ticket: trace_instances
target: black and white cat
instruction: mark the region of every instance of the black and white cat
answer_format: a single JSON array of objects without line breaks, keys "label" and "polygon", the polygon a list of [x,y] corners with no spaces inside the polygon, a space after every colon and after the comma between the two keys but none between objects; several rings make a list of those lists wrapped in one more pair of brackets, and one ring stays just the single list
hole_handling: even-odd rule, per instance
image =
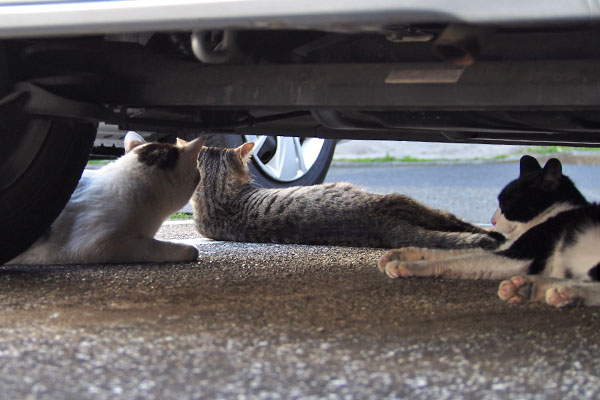
[{"label": "black and white cat", "polygon": [[502,233],[508,239],[498,250],[491,252],[480,250],[439,250],[419,248],[408,248],[391,250],[380,259],[379,267],[391,278],[415,276],[441,276],[468,279],[486,278],[491,279],[506,279],[500,285],[498,293],[501,299],[511,302],[530,301],[544,301],[553,306],[560,307],[579,300],[588,305],[600,305],[600,284],[596,283],[600,278],[600,205],[588,202],[567,176],[563,175],[561,163],[556,159],[550,159],[543,168],[533,157],[523,156],[520,162],[520,176],[505,187],[499,195],[499,208],[492,218],[493,230]]},{"label": "black and white cat", "polygon": [[37,240],[31,247],[7,264],[66,264],[154,262],[175,262],[196,260],[198,250],[192,246],[155,240],[154,236],[164,220],[172,213],[183,207],[190,198],[199,180],[196,161],[205,139],[200,138],[188,143],[181,141],[176,145],[161,143],[146,143],[142,137],[131,131],[125,137],[126,155],[97,171],[86,171],[66,206],[43,237]]}]

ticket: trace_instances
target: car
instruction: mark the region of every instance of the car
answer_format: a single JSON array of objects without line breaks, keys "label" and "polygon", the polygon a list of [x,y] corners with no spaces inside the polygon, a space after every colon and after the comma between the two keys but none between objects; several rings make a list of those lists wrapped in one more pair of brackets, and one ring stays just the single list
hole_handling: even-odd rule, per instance
[{"label": "car", "polygon": [[[372,139],[483,143],[523,143],[597,146],[600,102],[600,8],[595,2],[568,0],[559,1],[377,0],[364,1],[182,0],[93,0],[89,1],[0,1],[0,208],[3,219],[0,229],[0,263],[9,260],[41,236],[60,212],[75,187],[91,151],[99,123],[117,126],[121,129],[160,133],[161,137],[211,135],[218,144],[234,145],[250,139],[262,143],[254,161],[266,184],[281,185],[319,182],[330,159],[336,139]],[[291,159],[298,161],[288,169],[271,167]],[[311,153],[309,159],[298,160],[298,155]]]}]

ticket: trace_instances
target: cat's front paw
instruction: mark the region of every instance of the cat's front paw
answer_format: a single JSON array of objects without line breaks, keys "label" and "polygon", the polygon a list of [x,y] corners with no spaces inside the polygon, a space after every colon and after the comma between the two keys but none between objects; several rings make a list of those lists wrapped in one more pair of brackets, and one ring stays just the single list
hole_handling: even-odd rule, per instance
[{"label": "cat's front paw", "polygon": [[195,261],[198,259],[199,253],[198,249],[195,247],[190,245],[175,243],[169,243],[170,247],[169,252],[165,257],[167,261],[174,262],[186,262]]},{"label": "cat's front paw", "polygon": [[197,248],[193,246],[185,246],[185,247],[182,253],[183,261],[193,261],[197,260],[199,256],[199,252]]},{"label": "cat's front paw", "polygon": [[577,303],[581,298],[576,289],[568,284],[559,283],[554,279],[541,277],[536,275],[532,276],[515,276],[502,282],[499,287],[498,294],[501,299],[512,303],[516,303],[526,301],[532,301],[545,302],[549,305],[559,308],[572,304]]},{"label": "cat's front paw", "polygon": [[404,247],[406,248],[395,249],[389,250],[380,260],[380,269],[383,271],[386,263],[392,261],[420,261],[425,260],[426,254],[425,256],[426,249],[415,247]]},{"label": "cat's front paw", "polygon": [[412,272],[408,268],[407,262],[415,260],[421,260],[423,256],[419,256],[418,248],[405,248],[401,249],[396,249],[388,251],[379,261],[379,269],[391,278],[406,277],[412,276]]},{"label": "cat's front paw", "polygon": [[574,289],[569,286],[558,286],[547,289],[545,297],[546,303],[557,308],[566,306],[573,303],[579,299]]},{"label": "cat's front paw", "polygon": [[530,300],[532,297],[534,283],[526,277],[518,275],[503,281],[500,284],[498,291],[498,296],[503,300],[512,303],[517,303]]}]

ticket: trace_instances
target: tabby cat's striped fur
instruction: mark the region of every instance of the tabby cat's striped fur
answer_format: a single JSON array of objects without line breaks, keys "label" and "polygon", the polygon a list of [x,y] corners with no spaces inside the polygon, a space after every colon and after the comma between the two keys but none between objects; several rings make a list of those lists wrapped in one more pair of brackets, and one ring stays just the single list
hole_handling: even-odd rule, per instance
[{"label": "tabby cat's striped fur", "polygon": [[204,236],[219,240],[254,242],[313,244],[386,248],[404,246],[418,246],[440,248],[466,248],[475,247],[495,249],[503,239],[501,235],[489,232],[461,220],[449,213],[429,208],[406,196],[398,194],[385,195],[369,193],[349,183],[331,183],[305,187],[301,186],[281,189],[267,189],[253,186],[247,166],[253,147],[253,143],[247,143],[235,149],[203,148],[197,161],[201,179],[192,199],[197,230]]}]

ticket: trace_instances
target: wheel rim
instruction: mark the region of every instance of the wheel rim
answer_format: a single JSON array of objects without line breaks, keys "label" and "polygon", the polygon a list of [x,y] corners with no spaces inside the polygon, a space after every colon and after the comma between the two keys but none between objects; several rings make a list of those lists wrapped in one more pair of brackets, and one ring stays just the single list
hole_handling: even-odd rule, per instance
[{"label": "wheel rim", "polygon": [[299,179],[307,173],[315,163],[323,147],[325,140],[317,138],[287,137],[281,136],[244,135],[245,142],[254,142],[255,146],[253,150],[253,159],[257,167],[266,175],[275,180],[283,182],[290,182]]}]

